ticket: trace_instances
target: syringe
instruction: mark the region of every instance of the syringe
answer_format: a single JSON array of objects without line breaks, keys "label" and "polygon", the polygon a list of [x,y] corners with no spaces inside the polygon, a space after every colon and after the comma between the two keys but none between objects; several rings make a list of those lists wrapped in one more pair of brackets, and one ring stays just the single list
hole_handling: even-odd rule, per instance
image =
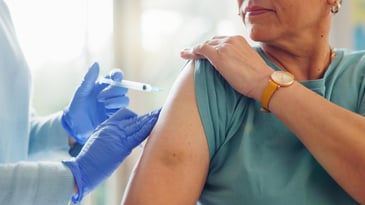
[{"label": "syringe", "polygon": [[106,78],[102,78],[98,80],[98,82],[103,83],[109,84],[115,86],[124,87],[130,89],[141,91],[150,92],[159,92],[163,90],[162,88],[154,87],[149,84],[138,82],[126,80],[122,80],[121,82],[115,81],[114,81],[111,79]]}]

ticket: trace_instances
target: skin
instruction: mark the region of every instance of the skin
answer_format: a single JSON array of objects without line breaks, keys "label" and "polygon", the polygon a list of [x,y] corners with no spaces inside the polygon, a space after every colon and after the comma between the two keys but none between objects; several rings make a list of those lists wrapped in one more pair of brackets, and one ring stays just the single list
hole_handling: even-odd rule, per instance
[{"label": "skin", "polygon": [[184,205],[195,204],[202,190],[208,170],[209,162],[209,155],[207,143],[201,121],[198,112],[195,98],[193,72],[195,66],[191,65],[183,70],[181,74],[172,88],[168,98],[160,114],[159,119],[147,141],[144,151],[134,175],[131,180],[122,204],[144,205],[155,204],[179,204]]},{"label": "skin", "polygon": [[[152,133],[124,198],[123,204],[143,205],[156,204],[195,204],[203,188],[209,165],[209,153],[203,127],[198,113],[195,96],[193,76],[194,64],[189,64],[180,76],[173,87],[155,128]],[[365,117],[342,108],[328,101],[304,87],[296,81],[292,86],[279,90],[272,96],[269,106],[271,113],[283,122],[300,140],[323,167],[346,192],[361,204],[365,204],[364,174],[365,166]],[[331,7],[336,5],[336,0],[308,0],[304,1],[290,0],[238,0],[242,20],[252,39],[261,43],[261,47],[267,56],[283,70],[293,73],[298,81],[317,79],[322,76],[330,62],[330,54],[329,35],[332,17]],[[186,49],[181,52],[181,56],[186,59],[207,58],[237,91],[260,102],[264,88],[267,84],[270,75],[273,71],[250,46],[242,36],[218,36],[191,49]],[[252,8],[253,4],[261,10],[257,11],[246,12],[246,8]]]}]

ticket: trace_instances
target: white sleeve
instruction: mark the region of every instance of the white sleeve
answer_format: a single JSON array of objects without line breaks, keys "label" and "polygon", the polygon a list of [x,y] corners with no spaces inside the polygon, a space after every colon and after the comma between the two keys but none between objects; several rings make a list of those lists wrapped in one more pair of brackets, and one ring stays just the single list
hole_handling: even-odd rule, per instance
[{"label": "white sleeve", "polygon": [[18,162],[20,163],[8,164],[0,164],[0,204],[15,205],[67,205],[72,195],[74,184],[74,180],[71,171],[60,162]]}]

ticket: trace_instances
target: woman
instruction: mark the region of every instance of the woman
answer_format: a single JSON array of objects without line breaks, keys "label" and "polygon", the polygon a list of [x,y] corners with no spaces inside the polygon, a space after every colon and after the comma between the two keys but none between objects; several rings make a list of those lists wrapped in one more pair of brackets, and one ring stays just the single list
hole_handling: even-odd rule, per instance
[{"label": "woman", "polygon": [[196,58],[204,58],[208,60],[196,60],[184,69],[174,86],[158,122],[151,134],[128,190],[123,200],[124,204],[250,204],[361,204],[365,203],[364,175],[365,165],[365,52],[352,52],[339,49],[333,50],[328,41],[333,14],[339,11],[341,4],[340,0],[238,0],[239,12],[251,39],[260,43],[257,48],[251,48],[245,39],[239,36],[227,37],[217,37],[191,49],[184,50],[181,56],[187,59]]}]

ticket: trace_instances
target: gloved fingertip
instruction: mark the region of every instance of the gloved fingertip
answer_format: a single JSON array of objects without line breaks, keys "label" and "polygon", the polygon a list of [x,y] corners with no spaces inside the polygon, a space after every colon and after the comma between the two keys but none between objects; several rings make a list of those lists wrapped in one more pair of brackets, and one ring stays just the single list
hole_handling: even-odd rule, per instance
[{"label": "gloved fingertip", "polygon": [[139,144],[142,141],[150,134],[156,123],[158,118],[156,117],[148,118],[148,117],[136,123],[136,128],[140,130],[139,131],[135,133],[140,136],[136,138],[138,140],[139,137]]},{"label": "gloved fingertip", "polygon": [[98,62],[94,62],[89,69],[90,72],[91,70],[91,72],[99,74],[100,67]]},{"label": "gloved fingertip", "polygon": [[152,111],[158,115],[161,113],[162,107],[154,111]]},{"label": "gloved fingertip", "polygon": [[140,124],[145,124],[149,125],[152,124],[154,125],[157,121],[159,114],[159,112],[153,112],[149,113],[141,117],[137,123]]},{"label": "gloved fingertip", "polygon": [[93,63],[91,67],[89,69],[84,78],[84,81],[90,82],[94,83],[98,77],[100,69],[100,67],[98,63],[96,62],[94,63]]},{"label": "gloved fingertip", "polygon": [[112,70],[111,70],[106,77],[107,78],[109,78],[113,80],[114,81],[121,81],[123,79],[124,75],[122,71],[122,70],[116,68]]},{"label": "gloved fingertip", "polygon": [[162,109],[163,108],[159,108],[159,109],[153,111],[149,113],[149,115],[154,116],[156,116],[158,118]]},{"label": "gloved fingertip", "polygon": [[136,113],[132,111],[127,108],[120,108],[119,110],[112,115],[108,121],[118,121],[132,118],[137,116],[137,114]]},{"label": "gloved fingertip", "polygon": [[91,68],[95,67],[99,67],[99,63],[98,62],[94,62],[91,67]]}]

